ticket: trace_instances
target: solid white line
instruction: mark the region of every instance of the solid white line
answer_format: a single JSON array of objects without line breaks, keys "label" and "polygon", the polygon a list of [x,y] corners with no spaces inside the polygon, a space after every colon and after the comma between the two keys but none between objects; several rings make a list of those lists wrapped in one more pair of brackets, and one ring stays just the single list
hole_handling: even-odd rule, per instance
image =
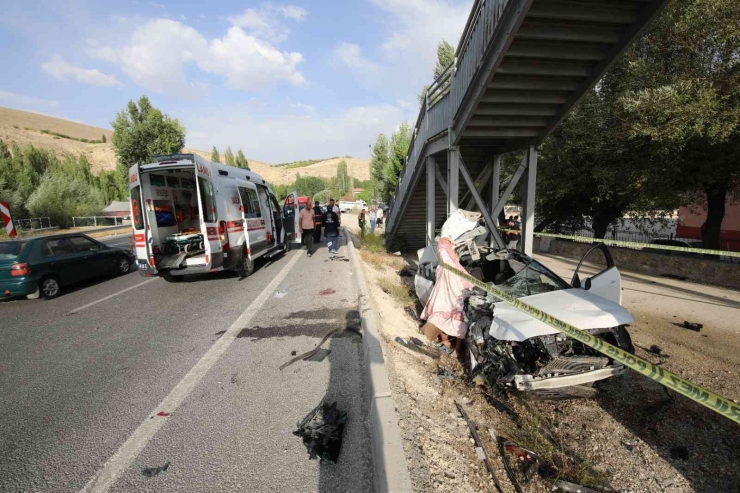
[{"label": "solid white line", "polygon": [[292,268],[302,256],[296,254],[230,327],[148,416],[144,421],[86,485],[80,492],[106,492],[116,482],[119,477],[141,452],[149,441],[167,420],[156,416],[159,411],[170,413],[174,412],[233,342],[240,331],[248,325],[255,314],[271,296],[273,292],[284,279]]},{"label": "solid white line", "polygon": [[83,310],[102,302],[112,298],[136,288],[153,281],[157,279],[156,277],[142,282],[100,299],[75,309],[65,314],[66,315],[70,315],[75,314]]}]

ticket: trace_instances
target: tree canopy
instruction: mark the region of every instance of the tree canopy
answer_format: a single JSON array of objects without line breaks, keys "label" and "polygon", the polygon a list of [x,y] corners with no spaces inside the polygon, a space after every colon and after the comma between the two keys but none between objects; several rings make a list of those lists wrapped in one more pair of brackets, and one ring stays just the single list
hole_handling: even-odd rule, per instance
[{"label": "tree canopy", "polygon": [[210,161],[217,163],[220,163],[221,161],[220,155],[218,150],[215,145],[213,147],[211,156]]},{"label": "tree canopy", "polygon": [[243,153],[241,149],[239,149],[236,158],[236,163],[235,165],[240,168],[249,170],[250,169],[248,161]]}]

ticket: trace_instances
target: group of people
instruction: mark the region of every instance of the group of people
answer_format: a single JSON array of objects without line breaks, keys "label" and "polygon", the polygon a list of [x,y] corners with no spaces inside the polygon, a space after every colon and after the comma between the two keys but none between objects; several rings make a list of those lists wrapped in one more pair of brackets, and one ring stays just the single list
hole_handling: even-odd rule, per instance
[{"label": "group of people", "polygon": [[[314,249],[314,243],[321,243],[322,226],[327,240],[327,246],[330,252],[335,254],[338,253],[339,242],[338,240],[341,223],[341,214],[339,208],[334,199],[330,199],[325,213],[321,208],[318,201],[314,201],[314,208],[307,207],[300,211],[299,220],[302,236],[302,243],[306,245],[308,257],[312,256]],[[310,204],[310,198],[307,204]]]},{"label": "group of people", "polygon": [[507,248],[512,249],[516,249],[518,242],[520,238],[520,234],[513,231],[521,231],[521,223],[519,220],[519,216],[509,216],[505,224],[505,229],[510,231],[502,233],[504,234],[504,240],[507,244]]},{"label": "group of people", "polygon": [[383,228],[384,213],[382,208],[373,205],[368,213],[364,208],[358,217],[358,224],[362,237],[364,237],[366,227],[366,223],[369,219],[371,233],[374,234],[376,228]]}]

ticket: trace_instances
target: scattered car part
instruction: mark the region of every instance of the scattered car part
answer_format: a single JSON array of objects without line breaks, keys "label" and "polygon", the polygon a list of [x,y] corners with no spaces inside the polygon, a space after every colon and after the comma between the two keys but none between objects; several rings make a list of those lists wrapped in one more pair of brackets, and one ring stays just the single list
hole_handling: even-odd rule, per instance
[{"label": "scattered car part", "polygon": [[[489,433],[495,444],[496,443],[502,459],[506,473],[514,488],[517,493],[523,493],[523,491],[517,480],[516,475],[511,467],[507,454],[504,447],[504,443],[509,443],[504,440],[496,436],[494,429],[490,427]],[[538,461],[535,458],[534,465],[538,465]]]},{"label": "scattered car part", "polygon": [[599,493],[592,489],[562,480],[556,480],[553,484],[554,490],[559,490],[568,493]]},{"label": "scattered car part", "polygon": [[473,421],[469,417],[463,407],[456,401],[454,402],[460,414],[466,422],[470,430],[471,434],[476,446],[476,451],[481,450],[483,456],[482,458],[498,492],[503,493],[503,490],[496,476],[492,466],[485,452],[485,449],[477,431],[477,427]]},{"label": "scattered car part", "polygon": [[142,470],[142,474],[147,477],[150,478],[157,476],[159,473],[167,471],[171,461],[167,461],[163,466],[161,466],[150,468],[145,468]]},{"label": "scattered car part", "polygon": [[683,327],[688,329],[691,330],[699,332],[703,327],[703,324],[686,321],[684,321],[683,326]]},{"label": "scattered car part", "polygon": [[[287,367],[300,360],[306,360],[312,357],[318,353],[324,343],[330,338],[342,332],[347,331],[352,332],[362,337],[361,333],[356,327],[347,327],[339,329],[335,329],[326,334],[315,348],[300,355],[296,356],[279,367],[280,371]],[[295,354],[294,350],[291,354]],[[327,352],[324,357],[329,354]]]},{"label": "scattered car part", "polygon": [[321,463],[336,463],[340,454],[343,434],[344,429],[348,419],[347,413],[337,410],[337,402],[323,402],[315,408],[299,423],[293,434],[302,438],[303,443],[306,447],[309,454],[309,459],[319,459]]},{"label": "scattered car part", "polygon": [[422,343],[418,339],[414,338],[410,338],[409,340],[402,339],[399,335],[393,340],[398,344],[408,350],[436,359],[440,359],[440,351],[434,348],[432,348]]}]

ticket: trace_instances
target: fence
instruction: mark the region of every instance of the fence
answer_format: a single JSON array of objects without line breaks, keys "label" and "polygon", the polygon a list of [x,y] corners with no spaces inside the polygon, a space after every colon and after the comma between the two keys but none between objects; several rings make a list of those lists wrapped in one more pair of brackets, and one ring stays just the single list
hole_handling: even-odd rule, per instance
[{"label": "fence", "polygon": [[115,226],[119,225],[130,224],[130,220],[131,219],[113,216],[87,216],[83,217],[73,217],[73,227],[86,227]]},{"label": "fence", "polygon": [[[701,242],[691,238],[681,238],[673,234],[645,233],[646,232],[609,229],[606,233],[604,239],[638,243],[650,243],[654,240],[673,240],[684,241],[692,246],[701,247]],[[545,232],[552,233],[556,233],[590,238],[594,238],[594,231],[587,229],[578,229],[562,228],[557,231],[554,230]],[[642,249],[637,246],[633,247],[627,246],[629,248]]]},{"label": "fence", "polygon": [[38,218],[13,219],[14,227],[20,232],[25,232],[43,229],[52,229],[51,223],[49,217],[40,217]]}]

